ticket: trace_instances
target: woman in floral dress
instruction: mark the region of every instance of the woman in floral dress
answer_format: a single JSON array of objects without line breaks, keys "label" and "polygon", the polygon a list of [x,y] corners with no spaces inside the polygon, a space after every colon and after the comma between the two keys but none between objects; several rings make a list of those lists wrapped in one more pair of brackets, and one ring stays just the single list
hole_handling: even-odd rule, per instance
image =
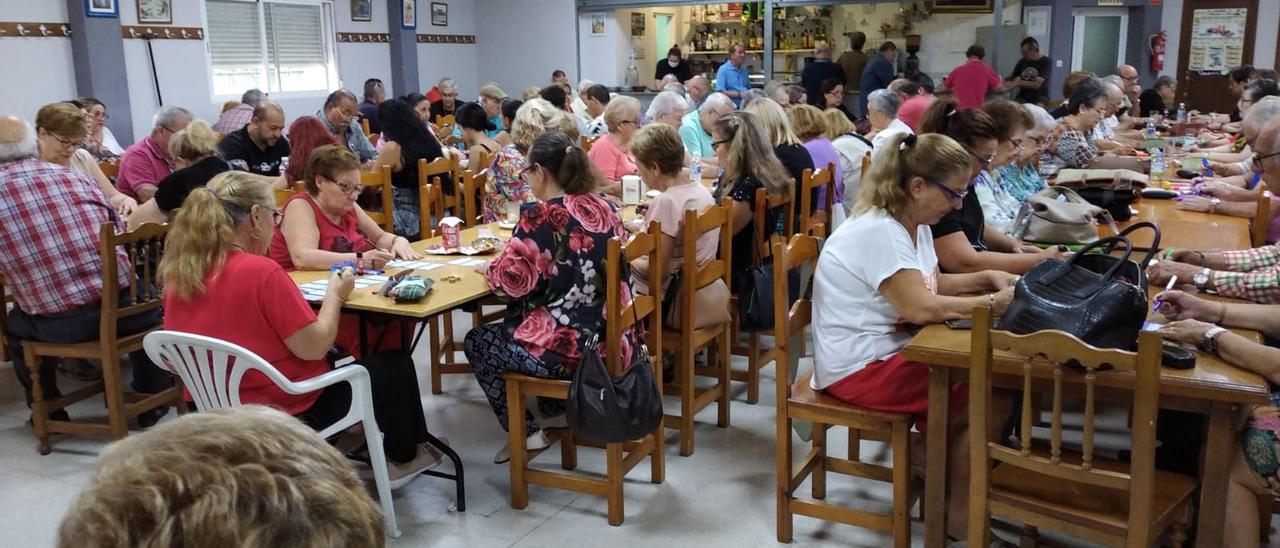
[{"label": "woman in floral dress", "polygon": [[[603,179],[574,138],[555,130],[534,139],[529,151],[527,167],[522,174],[541,203],[526,204],[506,248],[486,269],[487,281],[496,294],[509,298],[504,323],[479,326],[467,334],[463,350],[504,431],[508,426],[504,372],[515,371],[538,377],[568,379],[581,359],[583,347],[593,333],[604,331],[605,263],[608,239],[627,235],[615,208],[595,191]],[[547,448],[549,441],[531,414],[526,415],[524,426],[529,450]],[[638,350],[636,332],[628,328],[621,343],[621,363],[630,364],[632,353]],[[621,277],[624,307],[631,299],[630,274],[625,271]],[[495,464],[508,461],[508,448],[503,448],[495,458]],[[603,339],[596,350],[605,353]]]}]

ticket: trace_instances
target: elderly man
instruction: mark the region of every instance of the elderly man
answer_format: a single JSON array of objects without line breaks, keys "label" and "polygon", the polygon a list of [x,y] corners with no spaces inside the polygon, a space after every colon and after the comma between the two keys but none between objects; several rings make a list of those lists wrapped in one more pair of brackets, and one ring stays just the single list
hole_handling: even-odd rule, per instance
[{"label": "elderly man", "polygon": [[1108,100],[1102,104],[1103,110],[1103,118],[1093,127],[1092,136],[1095,144],[1101,151],[1116,155],[1128,155],[1133,152],[1132,143],[1130,139],[1117,136],[1117,128],[1121,125],[1116,115],[1124,103],[1124,96],[1120,86],[1122,83],[1115,82],[1120,78],[1113,76],[1109,76],[1102,81],[1105,92]]},{"label": "elderly man", "polygon": [[608,127],[602,115],[610,100],[610,96],[607,86],[596,84],[587,89],[585,101],[585,109],[591,120],[587,126],[586,137],[593,140],[609,132]]},{"label": "elderly man", "polygon": [[386,98],[386,92],[384,84],[380,79],[374,78],[365,80],[363,94],[363,99],[358,108],[360,120],[368,120],[370,133],[381,133],[381,127],[378,118],[378,107]]},{"label": "elderly man", "polygon": [[[0,224],[0,270],[17,305],[6,315],[6,346],[29,407],[33,400],[33,380],[21,346],[22,341],[73,343],[97,340],[100,334],[100,310],[103,287],[103,265],[100,258],[99,226],[110,222],[123,232],[123,223],[95,180],[63,166],[37,160],[36,131],[26,122],[14,117],[0,117],[0,214],[6,221]],[[134,390],[153,394],[171,386],[169,375],[153,365],[143,351],[131,353]],[[46,359],[38,365],[41,399],[48,401],[62,396],[56,382],[56,359]],[[157,325],[163,313],[158,309],[119,321],[119,334],[135,333]],[[125,289],[134,281],[124,250],[117,249],[117,281]],[[152,426],[164,413],[162,409],[139,416],[139,424]],[[51,412],[51,419],[68,420],[66,410]],[[130,302],[130,290],[122,290],[121,305]]]},{"label": "elderly man", "polygon": [[236,131],[247,125],[255,108],[259,104],[267,99],[267,94],[257,89],[249,89],[242,95],[240,104],[222,114],[213,126],[215,132],[226,134]]},{"label": "elderly man", "polygon": [[933,100],[932,94],[927,92],[917,81],[905,78],[899,78],[891,82],[887,89],[894,92],[898,97],[900,103],[898,109],[897,118],[914,132],[918,132],[918,125],[923,113],[931,104]]},{"label": "elderly man", "polygon": [[878,155],[879,152],[887,149],[889,141],[898,134],[915,134],[914,130],[898,118],[898,113],[900,106],[898,95],[892,91],[887,89],[873,90],[868,98],[868,105],[867,116],[871,124],[872,131],[866,135],[873,142],[873,156]]},{"label": "elderly man", "polygon": [[705,77],[699,74],[688,80],[683,84],[688,94],[690,106],[690,110],[700,107],[706,98],[710,90],[709,85]]},{"label": "elderly man", "polygon": [[746,91],[750,89],[750,79],[748,71],[745,67],[746,49],[741,43],[737,43],[729,48],[730,57],[718,70],[716,76],[717,91],[723,94],[731,99],[735,107],[739,105]]},{"label": "elderly man", "polygon": [[860,31],[848,33],[850,40],[850,50],[842,54],[837,61],[846,76],[846,94],[859,89],[861,76],[869,57],[863,50],[866,42],[866,34]]},{"label": "elderly man", "polygon": [[879,48],[877,54],[868,60],[860,79],[859,94],[859,113],[864,116],[868,115],[867,105],[870,94],[876,90],[886,88],[895,77],[897,52],[896,45],[891,41],[885,41]]},{"label": "elderly man", "polygon": [[813,62],[806,64],[802,72],[801,84],[805,87],[809,104],[824,110],[828,107],[825,98],[821,92],[821,84],[828,79],[834,78],[843,82],[846,81],[846,74],[841,66],[832,61],[832,52],[830,44],[821,41],[814,49],[815,57]]},{"label": "elderly man", "polygon": [[358,110],[356,99],[353,93],[344,89],[340,89],[331,93],[327,98],[322,108],[315,115],[337,139],[356,155],[362,163],[373,160],[377,152],[355,120]]},{"label": "elderly man", "polygon": [[129,147],[121,158],[117,180],[117,190],[134,199],[141,204],[152,198],[159,182],[174,171],[168,155],[168,144],[172,135],[186,128],[192,119],[192,114],[184,108],[173,106],[161,107],[153,118],[153,130],[149,136]]},{"label": "elderly man", "polygon": [[1122,124],[1131,122],[1138,117],[1137,107],[1139,104],[1139,97],[1142,91],[1137,69],[1130,65],[1125,64],[1119,66],[1115,69],[1114,74],[1122,79],[1124,84],[1122,90],[1129,101],[1131,108],[1120,116]]},{"label": "elderly man", "polygon": [[439,118],[445,116],[454,116],[458,105],[457,99],[458,92],[454,79],[446,77],[441,79],[435,88],[440,98],[430,103],[429,112],[429,118],[433,123]]},{"label": "elderly man", "polygon": [[[1252,218],[1256,212],[1257,194],[1265,189],[1259,184],[1263,176],[1256,154],[1249,154],[1248,158],[1241,162],[1224,165],[1216,165],[1213,169],[1217,177],[1203,177],[1203,196],[1189,196],[1178,202],[1175,207],[1196,211],[1211,211],[1241,217]],[[1255,142],[1267,124],[1274,119],[1280,119],[1280,97],[1266,97],[1250,108],[1241,124],[1243,137]],[[1280,239],[1280,226],[1273,226],[1268,237],[1269,242]],[[1267,186],[1280,183],[1272,180]]]},{"label": "elderly man", "polygon": [[[1252,300],[1260,303],[1271,304],[1280,303],[1280,246],[1269,245],[1258,248],[1230,251],[1175,250],[1170,260],[1164,260],[1148,268],[1149,283],[1153,285],[1165,285],[1172,275],[1177,275],[1180,283],[1193,285],[1201,291],[1212,290],[1221,296]],[[1270,184],[1280,185],[1280,118],[1275,118],[1266,124],[1256,141],[1256,164],[1260,166],[1263,178]]]},{"label": "elderly man", "polygon": [[285,115],[280,105],[272,101],[265,101],[256,108],[249,124],[240,130],[226,135],[218,144],[218,149],[223,160],[236,169],[269,177],[278,177],[282,173],[281,160],[290,156],[290,147],[283,135],[285,124]]},{"label": "elderly man", "polygon": [[579,82],[577,89],[577,93],[573,94],[570,106],[575,115],[583,120],[583,123],[589,124],[593,119],[587,114],[587,91],[596,84],[593,80],[585,79]]},{"label": "elderly man", "polygon": [[733,103],[725,94],[717,92],[710,94],[700,107],[684,116],[679,131],[685,149],[692,154],[699,155],[704,159],[714,158],[715,154],[711,134],[714,124],[719,118],[728,114],[735,110]]}]

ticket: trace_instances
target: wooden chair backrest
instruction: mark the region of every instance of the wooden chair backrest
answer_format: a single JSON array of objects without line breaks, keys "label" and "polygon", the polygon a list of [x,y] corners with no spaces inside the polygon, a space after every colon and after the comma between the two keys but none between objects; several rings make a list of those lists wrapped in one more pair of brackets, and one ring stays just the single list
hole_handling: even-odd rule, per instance
[{"label": "wooden chair backrest", "polygon": [[[1129,492],[1129,534],[1150,529],[1154,484],[1155,423],[1158,404],[1161,355],[1161,337],[1152,331],[1140,332],[1137,353],[1096,348],[1065,332],[1049,330],[1020,335],[992,329],[992,311],[985,307],[974,308],[970,371],[970,428],[972,472],[979,474],[971,478],[973,489],[988,490],[990,459],[1066,481]],[[1095,426],[1095,381],[1099,374],[1133,378],[1132,452],[1129,473],[1093,468]],[[1022,438],[1018,447],[988,438],[993,348],[1008,352],[1023,361],[1023,401],[1020,415]],[[1063,421],[1063,381],[1068,375],[1084,383],[1084,414],[1080,464],[1061,459]],[[1043,457],[1032,452],[1030,433],[1038,412],[1032,404],[1033,371],[1047,367],[1052,370],[1050,457]]]},{"label": "wooden chair backrest", "polygon": [[755,205],[753,215],[753,227],[759,245],[753,247],[753,264],[759,264],[771,255],[770,244],[776,229],[774,226],[766,226],[766,211],[782,208],[783,228],[783,238],[788,237],[794,233],[795,205],[791,193],[775,194],[770,194],[763,188],[758,188],[756,194]]},{"label": "wooden chair backrest", "polygon": [[1261,247],[1266,245],[1271,216],[1271,200],[1265,187],[1259,192],[1254,219],[1251,226],[1251,242],[1253,247]]},{"label": "wooden chair backrest", "polygon": [[584,152],[590,152],[592,145],[593,147],[594,140],[589,138],[585,136],[580,136],[580,145]]},{"label": "wooden chair backrest", "polygon": [[468,168],[470,171],[478,173],[488,169],[491,165],[496,155],[496,152],[486,152],[482,150],[468,160]]},{"label": "wooden chair backrest", "polygon": [[274,189],[274,196],[277,209],[282,211],[286,204],[293,196],[297,194],[297,190],[291,189]]},{"label": "wooden chair backrest", "polygon": [[361,180],[362,192],[372,189],[378,191],[381,211],[365,211],[369,216],[386,231],[394,233],[394,211],[392,187],[392,171],[390,166],[385,165],[375,170],[361,170]]},{"label": "wooden chair backrest", "polygon": [[792,269],[802,268],[805,263],[810,263],[810,268],[815,268],[819,253],[818,238],[804,234],[795,234],[788,242],[781,238],[774,239],[772,249],[774,276],[774,312],[775,362],[777,366],[777,404],[779,411],[778,418],[784,417],[786,404],[791,394],[791,386],[787,379],[794,379],[794,372],[789,370],[793,362],[790,358],[793,347],[792,335],[803,337],[804,329],[812,322],[812,300],[800,291],[801,297],[789,305],[789,295],[796,294],[788,289],[789,273]]},{"label": "wooden chair backrest", "polygon": [[451,126],[455,124],[456,120],[454,115],[444,114],[435,117],[433,123],[438,126]]},{"label": "wooden chair backrest", "polygon": [[[685,210],[681,233],[681,246],[682,254],[680,270],[682,271],[679,304],[681,325],[675,327],[683,333],[692,334],[695,318],[695,295],[698,290],[720,280],[728,287],[731,281],[732,227],[732,198],[724,197],[720,205],[712,205],[700,212],[690,209]],[[701,235],[718,229],[718,257],[700,264],[697,257],[697,243]],[[662,294],[661,289],[650,289],[657,294]],[[662,288],[658,285],[650,288]]]},{"label": "wooden chair backrest", "polygon": [[360,126],[365,136],[368,137],[371,135],[371,131],[370,124],[368,119],[360,119]]},{"label": "wooden chair backrest", "polygon": [[487,182],[488,170],[484,169],[476,173],[466,169],[463,173],[461,188],[461,193],[463,204],[463,216],[464,224],[468,226],[477,226],[483,223],[483,209],[481,201]]},{"label": "wooden chair backrest", "polygon": [[419,238],[427,239],[438,235],[437,224],[432,222],[431,218],[444,219],[444,208],[441,196],[441,187],[429,184],[419,187],[420,211],[420,231]]},{"label": "wooden chair backrest", "polygon": [[[606,366],[609,372],[616,377],[622,372],[621,355],[621,341],[624,330],[647,319],[649,324],[644,328],[646,343],[656,374],[660,375],[662,320],[660,295],[643,295],[632,292],[629,280],[630,262],[642,256],[649,256],[649,288],[661,287],[663,269],[661,248],[662,236],[659,222],[652,222],[645,231],[634,234],[631,240],[624,245],[618,238],[611,238],[607,245],[605,305],[606,333]],[[624,291],[631,294],[631,301],[626,306],[622,305]]]},{"label": "wooden chair backrest", "polygon": [[[829,163],[825,169],[812,170],[808,169],[804,170],[802,178],[800,217],[800,233],[821,237],[827,237],[835,195],[834,164]],[[820,188],[825,188],[822,205],[811,203],[815,196],[815,192]],[[820,206],[825,213],[827,222],[822,222],[814,218],[815,210]]]},{"label": "wooden chair backrest", "polygon": [[[420,200],[420,226],[424,228],[424,235],[426,227],[434,227],[443,216],[444,210],[457,211],[461,206],[461,201],[457,192],[459,185],[458,177],[454,175],[457,168],[457,162],[450,156],[446,155],[429,162],[424,159],[418,159],[418,176]],[[429,209],[424,190],[427,185],[435,186],[439,191],[440,211]],[[443,175],[449,175],[454,182],[454,192],[445,193],[442,179]],[[432,220],[426,213],[441,215]]]},{"label": "wooden chair backrest", "polygon": [[[103,284],[100,321],[100,341],[107,343],[118,340],[118,320],[161,308],[163,301],[156,270],[163,255],[165,241],[170,225],[146,223],[129,232],[117,233],[113,223],[108,222],[100,224],[100,244],[99,249],[102,266]],[[127,288],[121,288],[118,277],[119,262],[118,249],[122,249],[126,256]],[[120,306],[121,291],[126,291],[130,298],[128,305]]]},{"label": "wooden chair backrest", "polygon": [[867,151],[864,155],[861,166],[861,176],[865,179],[869,171],[872,161],[872,151]]},{"label": "wooden chair backrest", "polygon": [[99,162],[98,166],[105,176],[114,181],[118,177],[119,171],[119,163],[103,162]]}]

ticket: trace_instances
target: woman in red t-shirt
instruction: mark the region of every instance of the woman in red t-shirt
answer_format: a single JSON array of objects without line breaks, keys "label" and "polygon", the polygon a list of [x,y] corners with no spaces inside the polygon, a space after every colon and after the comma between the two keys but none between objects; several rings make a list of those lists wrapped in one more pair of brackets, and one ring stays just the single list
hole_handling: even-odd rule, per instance
[{"label": "woman in red t-shirt", "polygon": [[[327,294],[317,314],[303,298],[299,290],[280,265],[266,257],[270,232],[282,215],[275,209],[272,188],[262,179],[239,171],[223,173],[189,196],[173,222],[158,272],[164,284],[165,329],[218,338],[244,347],[270,363],[291,381],[302,381],[328,372],[331,368],[325,358],[337,335],[340,309],[354,287],[354,275],[349,269],[330,275]],[[424,444],[427,432],[412,358],[405,353],[383,353],[365,357],[360,363],[369,371],[376,419],[382,432],[393,489],[403,485],[440,460],[438,454]],[[287,395],[263,375],[249,371],[240,384],[241,402],[276,406],[320,430],[343,418],[351,405],[350,386],[344,382],[313,393]]]}]

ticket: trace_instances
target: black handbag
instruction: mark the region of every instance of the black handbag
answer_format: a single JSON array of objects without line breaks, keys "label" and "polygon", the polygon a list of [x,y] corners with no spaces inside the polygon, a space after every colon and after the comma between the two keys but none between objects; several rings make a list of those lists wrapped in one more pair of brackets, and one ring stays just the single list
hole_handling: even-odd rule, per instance
[{"label": "black handbag", "polygon": [[596,349],[600,337],[592,334],[582,350],[583,356],[573,375],[567,403],[567,423],[576,436],[607,443],[615,443],[636,440],[651,433],[660,426],[663,416],[662,402],[652,369],[647,346],[641,343],[626,371],[617,380],[612,377]]},{"label": "black handbag", "polygon": [[[740,271],[734,272],[732,289],[737,298],[738,307],[737,316],[739,331],[744,332],[766,331],[774,327],[774,271],[771,258],[761,259],[759,250],[763,247],[758,234],[752,226],[754,247],[753,254],[757,264]],[[793,304],[799,297],[799,270],[788,270],[788,305]]]},{"label": "black handbag", "polygon": [[1097,186],[1088,186],[1074,190],[1077,194],[1090,203],[1107,210],[1116,221],[1128,221],[1132,215],[1130,206],[1135,199],[1137,190],[1132,188],[1112,188]]},{"label": "black handbag", "polygon": [[[1145,286],[1121,278],[1120,271],[1137,268],[1139,280],[1145,281],[1145,264],[1138,265],[1130,261],[1133,246],[1125,236],[1114,236],[1093,242],[1067,260],[1049,259],[1042,262],[1020,278],[1015,287],[1015,294],[1008,308],[997,324],[997,328],[1021,334],[1050,329],[1067,332],[1096,347],[1131,350],[1136,346],[1137,336],[1147,316],[1147,296]],[[1119,260],[1106,256],[1090,256],[1090,251],[1113,248],[1120,244],[1124,244],[1124,254]],[[1106,270],[1098,271],[1104,265]]]},{"label": "black handbag", "polygon": [[1127,239],[1131,233],[1141,229],[1151,229],[1154,233],[1152,244],[1144,258],[1139,262],[1124,260],[1112,255],[1121,240],[1117,240],[1104,246],[1099,253],[1094,253],[1081,257],[1076,264],[1092,271],[1101,274],[1107,271],[1118,262],[1124,263],[1116,273],[1115,279],[1131,283],[1141,288],[1147,287],[1147,280],[1145,276],[1145,268],[1155,256],[1159,248],[1161,233],[1157,225],[1146,221],[1133,224],[1122,231],[1115,232],[1113,226],[1113,232],[1118,237]]}]

